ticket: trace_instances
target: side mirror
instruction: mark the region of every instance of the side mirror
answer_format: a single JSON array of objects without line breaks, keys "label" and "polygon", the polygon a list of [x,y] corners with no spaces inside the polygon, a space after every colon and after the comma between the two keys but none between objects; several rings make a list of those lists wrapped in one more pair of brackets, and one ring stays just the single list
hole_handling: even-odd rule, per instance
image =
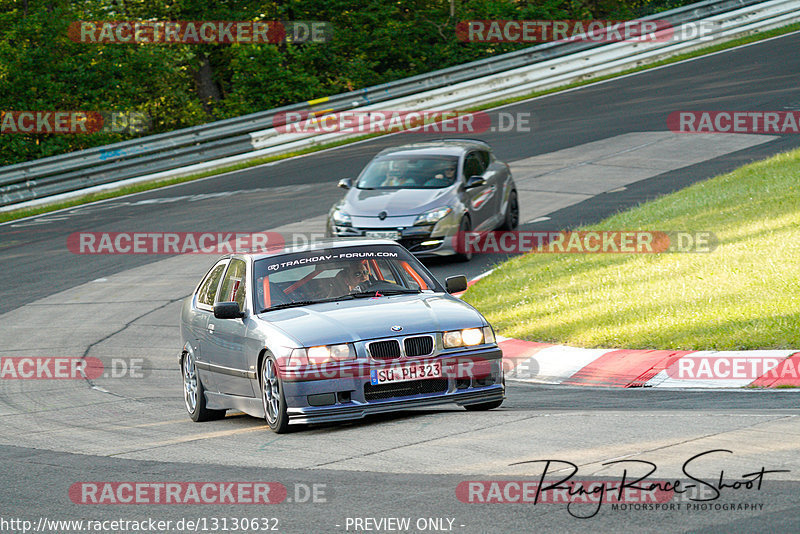
[{"label": "side mirror", "polygon": [[231,302],[221,302],[214,305],[214,317],[220,319],[235,319],[242,318],[246,315],[241,310],[238,303],[233,301]]},{"label": "side mirror", "polygon": [[479,175],[474,175],[467,179],[465,186],[465,189],[469,189],[486,185],[486,181],[484,177]]},{"label": "side mirror", "polygon": [[447,292],[451,294],[465,291],[467,288],[467,280],[465,275],[459,275],[446,278],[445,285]]},{"label": "side mirror", "polygon": [[352,180],[351,178],[344,178],[340,180],[339,179],[338,186],[340,188],[347,189],[351,189],[353,185]]}]

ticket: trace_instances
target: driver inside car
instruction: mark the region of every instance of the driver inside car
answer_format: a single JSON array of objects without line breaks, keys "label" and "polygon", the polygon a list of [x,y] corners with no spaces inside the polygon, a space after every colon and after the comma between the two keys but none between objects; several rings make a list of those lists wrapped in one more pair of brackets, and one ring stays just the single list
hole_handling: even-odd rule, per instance
[{"label": "driver inside car", "polygon": [[334,297],[348,294],[352,292],[356,292],[365,291],[369,285],[370,281],[370,270],[368,260],[363,260],[355,262],[351,262],[334,277],[329,294],[329,296]]},{"label": "driver inside car", "polygon": [[407,168],[407,162],[400,160],[402,161],[394,161],[390,162],[390,166],[386,173],[386,179],[382,185],[382,187],[398,187],[413,184],[414,180],[406,176]]}]

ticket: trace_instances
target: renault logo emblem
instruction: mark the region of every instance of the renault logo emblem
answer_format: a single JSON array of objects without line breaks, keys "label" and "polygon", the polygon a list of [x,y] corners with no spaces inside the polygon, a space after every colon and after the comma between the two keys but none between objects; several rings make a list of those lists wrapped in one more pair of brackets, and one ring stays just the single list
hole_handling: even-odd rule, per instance
[{"label": "renault logo emblem", "polygon": [[403,330],[402,326],[398,325],[395,325],[391,327],[391,330],[395,332],[399,332]]},{"label": "renault logo emblem", "polygon": [[386,211],[381,211],[378,215],[378,216],[380,220],[384,220],[387,216],[388,215]]}]

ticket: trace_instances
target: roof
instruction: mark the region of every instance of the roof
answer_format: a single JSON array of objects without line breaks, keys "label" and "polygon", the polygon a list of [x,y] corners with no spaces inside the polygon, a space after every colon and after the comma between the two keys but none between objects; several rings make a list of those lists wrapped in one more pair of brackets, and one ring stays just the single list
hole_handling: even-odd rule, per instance
[{"label": "roof", "polygon": [[487,150],[491,151],[491,147],[486,142],[477,139],[459,138],[449,138],[445,139],[436,139],[387,148],[378,153],[378,157],[390,155],[399,155],[405,153],[436,155],[459,155],[470,150],[476,149]]}]

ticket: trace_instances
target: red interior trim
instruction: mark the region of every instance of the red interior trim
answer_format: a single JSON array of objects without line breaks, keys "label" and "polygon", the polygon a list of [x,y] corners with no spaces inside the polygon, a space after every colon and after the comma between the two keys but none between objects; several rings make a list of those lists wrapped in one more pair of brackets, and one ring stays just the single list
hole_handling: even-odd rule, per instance
[{"label": "red interior trim", "polygon": [[419,275],[409,264],[407,261],[402,261],[401,264],[406,271],[417,283],[420,287],[420,289],[425,290],[429,289],[427,285],[423,279]]},{"label": "red interior trim", "polygon": [[370,259],[372,266],[372,270],[375,274],[377,279],[384,281],[385,279],[378,265],[377,260],[373,259],[371,261]]},{"label": "red interior trim", "polygon": [[264,302],[264,309],[268,309],[271,305],[271,299],[270,294],[269,281],[268,276],[265,276],[262,281],[263,294]]}]

